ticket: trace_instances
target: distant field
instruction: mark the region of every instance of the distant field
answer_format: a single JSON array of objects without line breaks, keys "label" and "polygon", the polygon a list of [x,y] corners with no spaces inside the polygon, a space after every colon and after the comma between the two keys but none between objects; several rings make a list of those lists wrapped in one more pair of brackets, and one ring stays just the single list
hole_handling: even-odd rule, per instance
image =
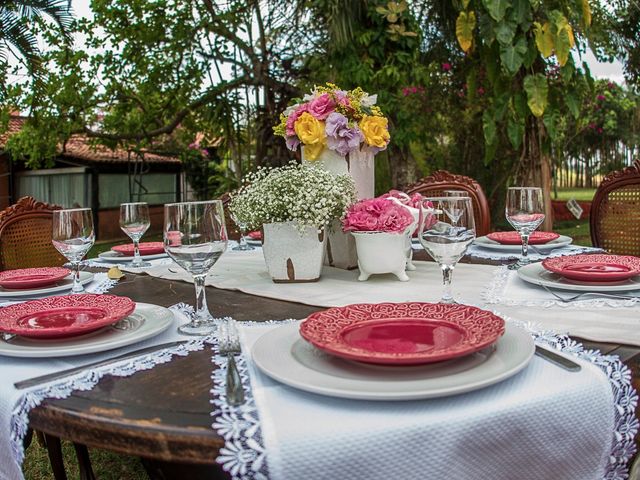
[{"label": "distant field", "polygon": [[591,201],[595,193],[596,189],[558,189],[558,196],[554,197],[552,191],[552,198],[555,200],[562,200],[567,201],[573,198],[580,201]]},{"label": "distant field", "polygon": [[590,232],[589,219],[557,222],[554,225],[553,231],[562,235],[572,236],[574,244],[584,246],[592,246]]}]

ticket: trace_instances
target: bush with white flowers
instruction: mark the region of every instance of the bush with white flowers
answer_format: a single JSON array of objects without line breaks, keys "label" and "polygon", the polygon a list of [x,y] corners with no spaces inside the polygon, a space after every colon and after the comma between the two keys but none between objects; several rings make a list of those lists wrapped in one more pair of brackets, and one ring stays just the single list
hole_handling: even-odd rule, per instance
[{"label": "bush with white flowers", "polygon": [[232,197],[229,208],[237,222],[246,224],[249,229],[259,229],[264,223],[297,222],[297,228],[302,232],[305,227],[311,226],[323,229],[331,220],[342,217],[347,209],[356,199],[355,186],[352,178],[348,175],[334,175],[317,166],[303,166],[293,162],[282,167],[270,169],[261,168],[246,177],[246,184]]}]

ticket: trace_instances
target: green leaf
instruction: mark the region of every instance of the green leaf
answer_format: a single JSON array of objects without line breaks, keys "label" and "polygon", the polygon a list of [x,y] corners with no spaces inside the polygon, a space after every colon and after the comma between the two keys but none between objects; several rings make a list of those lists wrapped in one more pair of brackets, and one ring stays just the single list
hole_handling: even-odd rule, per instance
[{"label": "green leaf", "polygon": [[528,99],[527,104],[534,116],[539,117],[543,115],[548,103],[548,86],[546,77],[542,74],[539,73],[534,75],[527,75],[524,80],[524,88],[527,94]]},{"label": "green leaf", "polygon": [[495,121],[502,121],[510,101],[511,95],[510,91],[504,91],[495,97],[494,100],[493,106],[495,113]]},{"label": "green leaf", "polygon": [[550,57],[553,53],[554,43],[554,36],[552,32],[551,25],[548,21],[543,25],[537,22],[534,22],[534,33],[537,47],[540,53],[546,58]]},{"label": "green leaf", "polygon": [[487,45],[491,46],[493,43],[496,37],[494,26],[494,23],[489,15],[481,15],[479,18],[479,27],[480,35]]},{"label": "green leaf", "polygon": [[456,23],[456,36],[461,48],[465,53],[469,51],[473,44],[473,33],[476,23],[476,17],[474,11],[467,12],[461,12],[458,17]]},{"label": "green leaf", "polygon": [[510,2],[507,0],[483,0],[483,4],[491,16],[496,22],[500,22],[504,18],[506,11],[509,6]]},{"label": "green leaf", "polygon": [[513,0],[513,19],[520,25],[522,25],[524,31],[528,30],[531,22],[532,18],[531,6],[528,0]]},{"label": "green leaf", "polygon": [[522,65],[524,60],[524,56],[527,51],[527,46],[525,38],[519,38],[515,45],[509,45],[500,49],[500,57],[503,65],[510,74],[513,75],[519,70]]},{"label": "green leaf", "polygon": [[518,91],[513,97],[513,106],[515,111],[520,118],[525,118],[528,114],[528,110],[527,103],[525,95],[522,91]]},{"label": "green leaf", "polygon": [[492,162],[496,155],[498,145],[498,141],[494,143],[489,145],[485,145],[484,165],[487,166]]},{"label": "green leaf", "polygon": [[516,31],[517,26],[515,23],[502,20],[495,29],[496,38],[500,44],[506,46],[511,45]]},{"label": "green leaf", "polygon": [[530,68],[535,62],[538,56],[538,52],[537,48],[535,44],[535,40],[529,39],[527,46],[527,51],[525,54],[523,64],[526,68]]},{"label": "green leaf", "polygon": [[465,10],[468,6],[470,2],[470,0],[462,0],[463,7]]},{"label": "green leaf", "polygon": [[560,14],[555,24],[557,29],[557,33],[554,39],[554,44],[556,56],[561,67],[564,66],[567,62],[569,58],[571,49],[575,44],[572,28],[565,16]]},{"label": "green leaf", "polygon": [[592,18],[591,9],[590,5],[589,0],[581,0],[582,14],[583,21],[585,26],[589,27],[591,24]]},{"label": "green leaf", "polygon": [[578,119],[580,112],[580,106],[577,99],[573,93],[570,92],[564,95],[565,104],[566,104],[569,110],[575,119]]},{"label": "green leaf", "polygon": [[495,120],[491,110],[488,109],[483,112],[483,129],[485,141],[485,145],[492,145],[496,143],[497,135],[497,130]]},{"label": "green leaf", "polygon": [[555,112],[551,111],[547,111],[544,115],[543,120],[544,125],[551,140],[556,141],[558,136],[557,123],[557,116]]},{"label": "green leaf", "polygon": [[523,140],[525,127],[524,126],[524,121],[512,119],[510,116],[507,123],[507,134],[511,144],[515,150],[519,149],[521,145]]}]

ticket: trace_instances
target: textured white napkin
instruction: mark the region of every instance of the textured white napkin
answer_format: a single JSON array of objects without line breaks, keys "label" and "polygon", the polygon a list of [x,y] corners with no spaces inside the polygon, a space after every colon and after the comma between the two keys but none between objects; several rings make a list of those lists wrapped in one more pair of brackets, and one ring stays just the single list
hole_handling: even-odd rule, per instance
[{"label": "textured white napkin", "polygon": [[[249,362],[254,397],[260,414],[261,426],[271,480],[347,478],[351,480],[398,479],[406,480],[443,479],[540,480],[602,480],[611,446],[614,424],[612,390],[606,377],[598,368],[583,362],[582,372],[570,373],[534,356],[529,366],[514,377],[498,384],[472,393],[438,399],[402,402],[371,402],[332,398],[299,391],[276,382],[261,373]],[[275,326],[240,327],[244,351],[248,352],[256,339]]]},{"label": "textured white napkin", "polygon": [[[547,258],[577,254],[602,252],[603,250],[599,248],[587,247],[575,245],[569,245],[569,246],[558,248],[546,253],[539,254],[530,247],[528,255],[531,261],[538,261]],[[491,249],[483,248],[477,244],[472,244],[468,249],[466,255],[477,258],[496,260],[512,260],[520,257],[520,253],[508,252],[503,252]]]}]

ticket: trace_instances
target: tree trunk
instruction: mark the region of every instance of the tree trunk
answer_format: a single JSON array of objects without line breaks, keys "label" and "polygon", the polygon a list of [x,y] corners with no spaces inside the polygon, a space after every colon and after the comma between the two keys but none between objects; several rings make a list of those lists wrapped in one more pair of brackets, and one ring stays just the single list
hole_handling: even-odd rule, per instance
[{"label": "tree trunk", "polygon": [[416,180],[416,171],[417,173],[416,163],[408,147],[392,147],[389,151],[389,158],[392,181],[393,188],[402,190],[402,189]]},{"label": "tree trunk", "polygon": [[551,190],[552,184],[550,159],[548,155],[544,155],[541,149],[542,140],[545,134],[544,126],[538,119],[531,117],[526,121],[525,137],[519,164],[516,171],[515,180],[515,186],[528,186],[541,187],[543,191],[545,220],[541,227],[542,230],[551,231],[553,227],[553,213],[551,201]]}]

